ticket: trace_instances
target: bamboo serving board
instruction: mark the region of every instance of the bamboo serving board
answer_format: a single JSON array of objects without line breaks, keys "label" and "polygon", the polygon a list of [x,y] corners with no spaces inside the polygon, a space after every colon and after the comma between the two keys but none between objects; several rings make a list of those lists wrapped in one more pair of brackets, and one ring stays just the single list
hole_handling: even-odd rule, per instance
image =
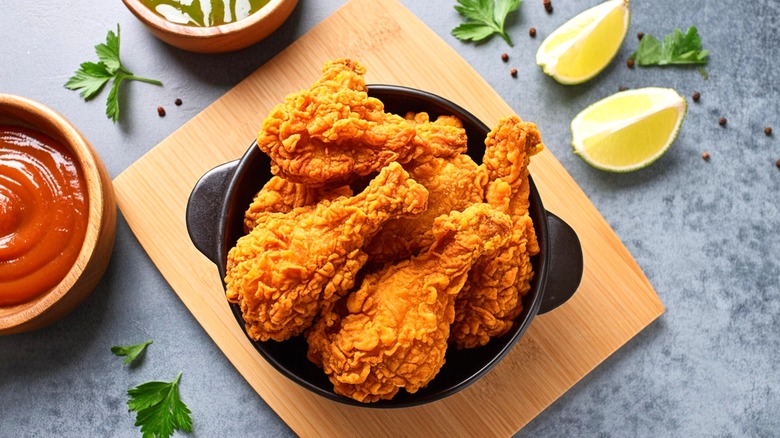
[{"label": "bamboo serving board", "polygon": [[390,410],[367,409],[339,404],[313,394],[286,379],[263,360],[247,340],[228,307],[216,267],[191,244],[184,222],[187,199],[196,181],[212,167],[240,157],[249,146],[267,112],[287,94],[309,86],[317,77],[324,61],[348,56],[367,65],[367,83],[400,84],[430,91],[461,104],[490,126],[513,111],[493,89],[449,46],[395,0],[352,0],[159,144],[114,180],[118,203],[133,232],[176,293],[245,379],[291,428],[301,436],[509,436],[521,428],[611,354],[664,312],[663,306],[643,273],[617,236],[548,149],[533,158],[531,171],[546,208],[562,218],[577,231],[582,243],[585,269],[580,289],[567,303],[550,313],[536,317],[522,340],[496,368],[477,382],[449,398],[418,407]]}]

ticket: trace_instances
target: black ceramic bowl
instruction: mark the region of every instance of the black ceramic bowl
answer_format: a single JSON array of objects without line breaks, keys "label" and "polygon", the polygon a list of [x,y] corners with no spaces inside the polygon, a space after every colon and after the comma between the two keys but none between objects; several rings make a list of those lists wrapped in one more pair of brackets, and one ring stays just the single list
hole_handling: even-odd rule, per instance
[{"label": "black ceramic bowl", "polygon": [[[258,352],[282,374],[315,393],[338,402],[365,407],[406,407],[435,401],[461,390],[491,370],[512,348],[522,336],[536,315],[552,310],[566,301],[577,290],[582,274],[582,251],[577,235],[566,223],[545,210],[535,186],[531,179],[530,209],[541,251],[532,260],[535,273],[530,290],[524,301],[524,310],[517,318],[510,332],[477,349],[461,350],[451,349],[447,352],[445,364],[428,386],[413,394],[401,391],[393,399],[367,404],[336,394],[325,373],[306,359],[307,345],[302,336],[283,342],[252,342]],[[188,202],[186,217],[189,234],[196,247],[218,266],[221,278],[225,278],[227,253],[243,233],[243,215],[255,194],[271,176],[269,158],[253,143],[242,158],[219,166],[206,173],[195,186]],[[368,94],[383,101],[388,112],[404,115],[407,111],[428,112],[432,119],[440,115],[456,115],[463,121],[469,139],[468,154],[479,164],[484,154],[484,139],[489,131],[488,127],[467,111],[450,101],[424,91],[391,85],[370,85]],[[239,306],[225,302],[230,306],[238,324],[244,329],[244,323]]]}]

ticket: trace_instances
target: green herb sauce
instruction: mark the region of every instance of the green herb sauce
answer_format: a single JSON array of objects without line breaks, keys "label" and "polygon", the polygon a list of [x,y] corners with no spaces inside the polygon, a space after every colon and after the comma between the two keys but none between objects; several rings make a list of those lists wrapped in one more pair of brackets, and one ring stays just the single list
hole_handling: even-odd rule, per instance
[{"label": "green herb sauce", "polygon": [[142,0],[143,4],[170,22],[185,25],[205,27],[214,26],[235,22],[245,18],[267,4],[271,0]]}]

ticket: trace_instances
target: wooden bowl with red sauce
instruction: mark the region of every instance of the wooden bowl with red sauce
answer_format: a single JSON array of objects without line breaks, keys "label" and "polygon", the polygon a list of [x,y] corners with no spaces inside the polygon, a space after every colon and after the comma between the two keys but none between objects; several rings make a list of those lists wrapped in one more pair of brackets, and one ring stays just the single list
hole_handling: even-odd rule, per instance
[{"label": "wooden bowl with red sauce", "polygon": [[39,103],[19,96],[0,94],[0,335],[24,332],[46,326],[70,312],[92,292],[106,270],[114,244],[116,228],[116,203],[111,180],[102,161],[78,130],[58,113]]}]

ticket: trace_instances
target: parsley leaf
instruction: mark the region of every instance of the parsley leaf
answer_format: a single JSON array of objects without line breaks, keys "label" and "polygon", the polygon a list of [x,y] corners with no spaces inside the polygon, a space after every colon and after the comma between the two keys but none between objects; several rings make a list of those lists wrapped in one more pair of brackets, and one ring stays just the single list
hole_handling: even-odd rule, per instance
[{"label": "parsley leaf", "polygon": [[64,86],[71,90],[79,91],[81,95],[86,101],[90,100],[98,94],[109,80],[113,79],[113,84],[108,96],[106,112],[107,117],[115,123],[119,120],[119,87],[123,80],[135,80],[156,85],[163,85],[160,81],[136,76],[122,65],[119,55],[120,43],[120,28],[117,24],[117,32],[109,31],[105,43],[98,44],[95,48],[99,62],[85,62],[81,64],[79,69],[67,81]]},{"label": "parsley leaf", "polygon": [[124,78],[123,76],[119,76],[114,79],[113,84],[109,92],[106,108],[106,113],[107,117],[115,122],[119,119],[119,99],[118,97],[119,87],[121,83]]},{"label": "parsley leaf", "polygon": [[106,68],[103,64],[91,62],[85,62],[80,65],[80,69],[66,82],[65,87],[74,90],[80,90],[80,94],[86,101],[90,100],[98,94],[103,87],[113,76]]},{"label": "parsley leaf", "polygon": [[645,35],[640,42],[638,49],[631,57],[637,65],[644,66],[659,65],[706,64],[708,60],[709,50],[702,50],[701,39],[695,26],[691,26],[684,34],[680,28],[675,29],[672,34],[665,36],[663,43],[651,35]]},{"label": "parsley leaf", "polygon": [[458,4],[454,7],[459,14],[466,18],[466,22],[461,24],[451,31],[452,35],[459,39],[466,41],[480,41],[496,33],[502,36],[505,41],[511,46],[513,45],[511,40],[505,30],[506,19],[509,13],[516,11],[522,2],[522,0],[457,0]]},{"label": "parsley leaf", "polygon": [[111,352],[118,356],[125,356],[124,363],[126,365],[130,363],[136,359],[145,349],[148,345],[153,343],[152,339],[142,343],[134,345],[124,346],[115,346],[111,348]]},{"label": "parsley leaf", "polygon": [[102,43],[95,46],[95,49],[99,59],[112,74],[117,72],[121,67],[121,63],[119,59],[119,25],[117,28],[117,34],[110,30],[107,35],[105,44]]},{"label": "parsley leaf", "polygon": [[183,372],[179,372],[175,380],[171,382],[149,381],[127,391],[130,398],[127,403],[129,410],[137,412],[135,426],[140,426],[144,437],[150,437],[169,438],[177,430],[192,432],[192,420],[190,416],[191,412],[181,400],[179,394],[179,382]]}]

